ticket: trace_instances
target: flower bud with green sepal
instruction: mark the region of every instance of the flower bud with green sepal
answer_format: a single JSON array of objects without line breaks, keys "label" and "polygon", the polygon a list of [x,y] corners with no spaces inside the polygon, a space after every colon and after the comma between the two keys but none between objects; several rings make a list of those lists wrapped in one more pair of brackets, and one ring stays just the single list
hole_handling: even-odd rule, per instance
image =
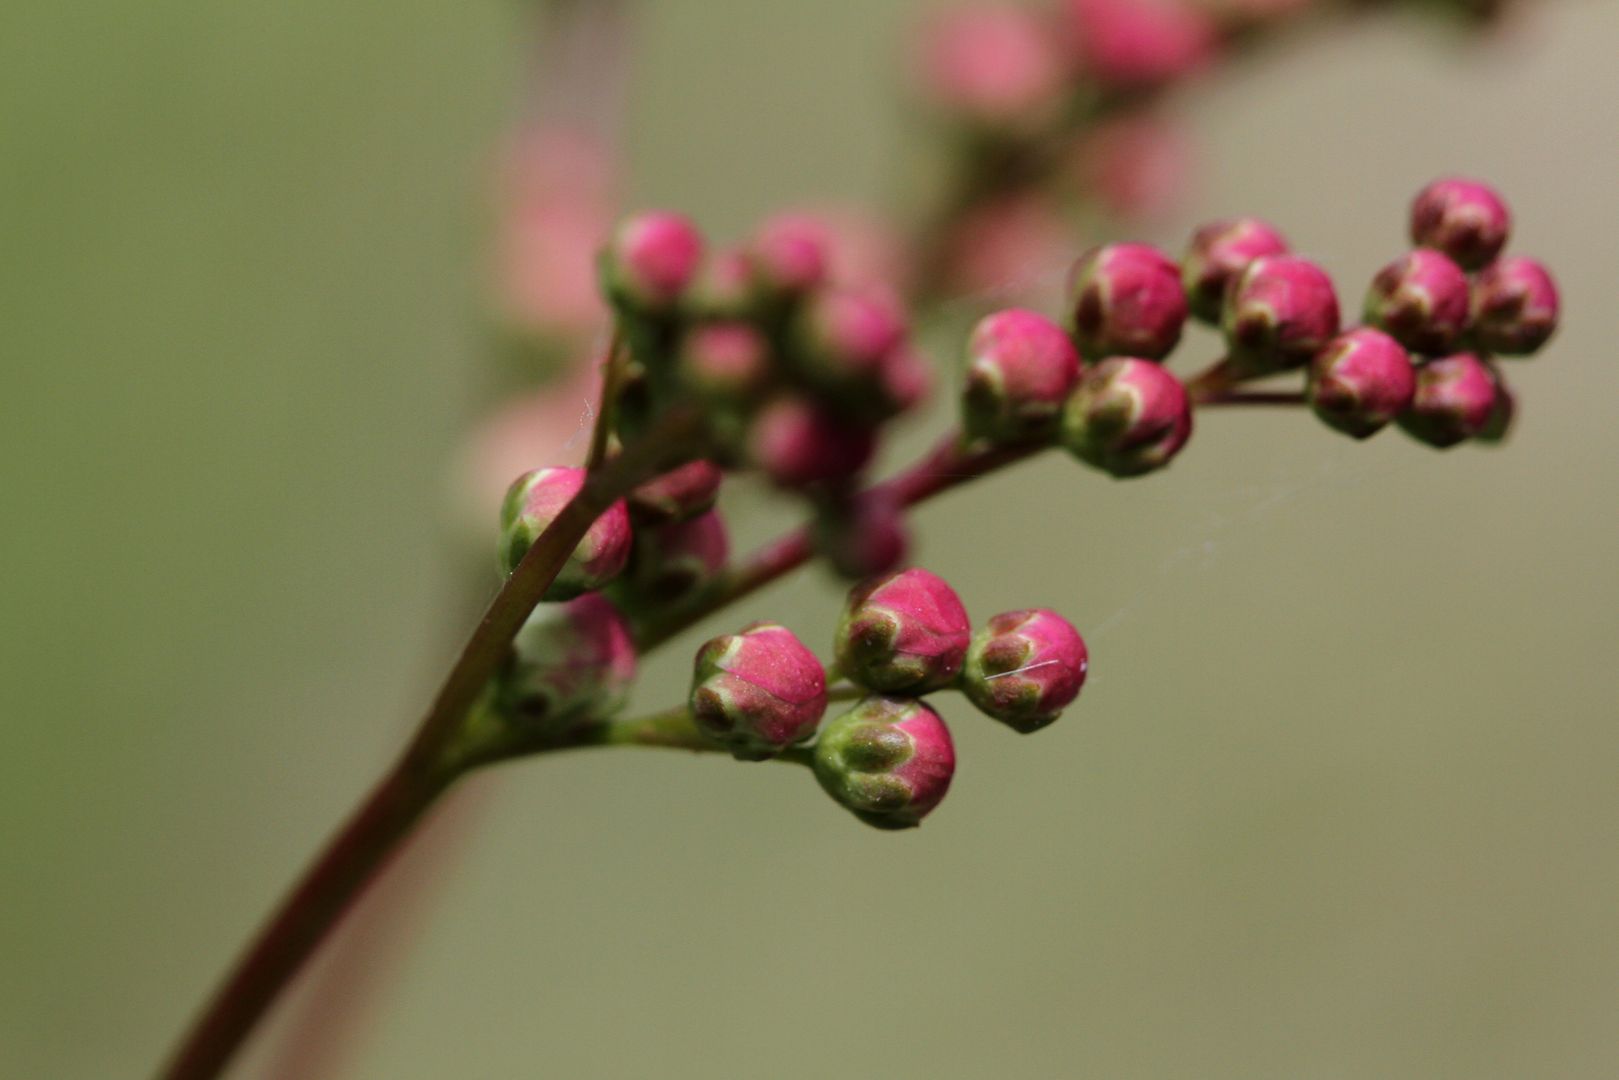
[{"label": "flower bud with green sepal", "polygon": [[1475,354],[1462,353],[1430,361],[1416,370],[1416,388],[1411,407],[1399,416],[1399,425],[1412,437],[1437,448],[1448,448],[1485,432],[1495,411],[1498,392],[1495,380],[1485,363]]},{"label": "flower bud with green sepal", "polygon": [[773,623],[757,622],[734,634],[714,638],[697,651],[689,705],[696,726],[740,760],[764,760],[812,737],[827,705],[826,674],[816,656],[789,630]]},{"label": "flower bud with green sepal", "polygon": [[1226,293],[1231,284],[1255,259],[1288,253],[1289,247],[1281,233],[1268,223],[1255,217],[1209,223],[1196,230],[1182,264],[1182,278],[1192,316],[1205,323],[1218,326]]},{"label": "flower bud with green sepal", "polygon": [[663,211],[649,211],[632,216],[619,224],[612,234],[601,258],[604,289],[617,306],[631,311],[663,313],[675,307],[696,279],[703,259],[704,240],[692,222],[681,214]]},{"label": "flower bud with green sepal", "polygon": [[538,606],[515,638],[512,656],[499,680],[499,697],[504,710],[530,733],[563,734],[582,725],[606,719],[623,707],[636,673],[636,654],[629,626],[613,605],[600,593],[590,593],[563,604]]},{"label": "flower bud with green sepal", "polygon": [[[582,468],[552,467],[527,472],[511,485],[503,502],[500,517],[501,533],[499,551],[502,569],[508,574],[515,570],[532,545],[583,488],[586,475]],[[549,601],[567,600],[602,587],[620,574],[628,562],[632,541],[629,518],[624,500],[616,501],[594,521],[542,598]]]},{"label": "flower bud with green sepal", "polygon": [[874,695],[826,725],[815,747],[813,763],[817,780],[834,799],[866,823],[884,830],[914,827],[945,798],[955,769],[955,752],[949,731],[940,716],[921,700]]},{"label": "flower bud with green sepal", "polygon": [[1429,184],[1413,200],[1410,217],[1410,236],[1415,244],[1443,252],[1465,270],[1479,270],[1493,261],[1508,241],[1511,229],[1511,215],[1505,202],[1494,189],[1483,183],[1462,179],[1442,179]]},{"label": "flower bud with green sepal", "polygon": [[1340,335],[1317,354],[1310,365],[1306,396],[1316,415],[1331,428],[1363,440],[1383,428],[1410,406],[1415,390],[1415,373],[1407,351],[1395,340],[1377,329],[1359,328]]},{"label": "flower bud with green sepal", "polygon": [[1074,339],[1085,362],[1090,363],[1112,356],[1131,356],[1160,361],[1177,346],[1189,311],[1178,266],[1158,249],[1144,244],[1126,243],[1102,246],[1084,253],[1071,269],[1068,286],[1068,311]]},{"label": "flower bud with green sepal", "polygon": [[1237,371],[1250,375],[1260,375],[1302,366],[1338,332],[1341,321],[1334,285],[1324,270],[1309,260],[1287,254],[1258,258],[1232,284],[1225,300],[1221,326],[1227,344],[1229,359]]},{"label": "flower bud with green sepal", "polygon": [[1478,276],[1473,289],[1473,332],[1479,346],[1494,354],[1517,357],[1531,355],[1545,345],[1557,329],[1560,303],[1558,289],[1549,271],[1537,260],[1526,257],[1506,257],[1492,264]]},{"label": "flower bud with green sepal", "polygon": [[1153,361],[1136,358],[1116,358],[1087,369],[1064,411],[1062,442],[1077,457],[1119,478],[1139,476],[1166,466],[1188,441],[1192,426],[1192,411],[1188,396],[1180,380]]},{"label": "flower bud with green sepal", "polygon": [[941,578],[921,568],[910,568],[865,581],[851,589],[839,621],[835,641],[835,653],[840,672],[859,686],[886,693],[923,693],[950,685],[960,672],[971,637],[971,622],[956,592]]},{"label": "flower bud with green sepal", "polygon": [[1079,632],[1066,620],[1049,609],[1029,609],[998,614],[972,640],[961,680],[961,690],[982,712],[1021,733],[1030,733],[1051,724],[1078,695],[1088,674],[1088,650]]},{"label": "flower bud with green sepal", "polygon": [[728,532],[719,513],[712,510],[689,520],[668,522],[638,529],[628,570],[609,588],[627,610],[637,614],[682,600],[717,579],[726,567],[730,552]]},{"label": "flower bud with green sepal", "polygon": [[991,314],[979,322],[969,338],[963,392],[963,423],[967,434],[1009,444],[1053,438],[1059,426],[1062,410],[1080,375],[1080,358],[1071,341],[1056,324],[1034,312],[1014,309]]},{"label": "flower bud with green sepal", "polygon": [[1466,275],[1450,258],[1434,249],[1416,249],[1382,269],[1374,278],[1364,305],[1366,322],[1382,330],[1413,353],[1432,356],[1450,352],[1468,326],[1470,310],[1470,287]]},{"label": "flower bud with green sepal", "polygon": [[633,490],[626,500],[631,519],[637,526],[652,525],[688,520],[710,511],[716,502],[723,477],[722,470],[710,461],[698,459],[663,474]]}]

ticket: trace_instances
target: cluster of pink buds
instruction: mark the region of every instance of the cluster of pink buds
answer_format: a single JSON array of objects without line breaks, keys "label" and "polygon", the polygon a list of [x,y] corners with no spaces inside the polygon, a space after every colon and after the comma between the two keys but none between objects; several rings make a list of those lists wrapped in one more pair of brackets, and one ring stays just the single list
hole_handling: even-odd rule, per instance
[{"label": "cluster of pink buds", "polygon": [[[701,646],[681,718],[686,736],[658,729],[621,738],[726,751],[741,760],[785,759],[811,765],[823,789],[863,820],[888,829],[916,825],[943,797],[955,770],[952,737],[927,695],[957,690],[981,712],[1024,734],[1048,726],[1079,694],[1089,668],[1086,644],[1070,622],[1044,608],[1007,611],[975,630],[957,593],[935,574],[905,564],[905,507],[950,481],[1055,445],[1114,477],[1136,477],[1166,467],[1189,441],[1194,407],[1255,402],[1310,405],[1329,426],[1361,439],[1393,422],[1435,447],[1502,433],[1511,408],[1494,358],[1536,351],[1555,331],[1558,296],[1549,274],[1534,260],[1502,255],[1510,228],[1505,203],[1485,185],[1448,179],[1425,188],[1412,207],[1411,250],[1371,278],[1363,326],[1343,328],[1338,294],[1328,273],[1259,219],[1219,221],[1196,229],[1180,260],[1143,243],[1115,243],[1083,252],[1071,266],[1062,319],[1015,307],[983,317],[966,340],[959,435],[907,477],[867,487],[859,479],[884,423],[918,400],[928,380],[894,299],[882,289],[854,289],[830,280],[827,237],[798,218],[773,221],[740,249],[712,256],[694,227],[676,214],[641,214],[618,228],[603,256],[603,284],[616,310],[621,345],[609,362],[604,416],[627,449],[682,413],[696,423],[674,466],[662,458],[586,529],[545,597],[516,642],[496,696],[508,716],[540,742],[582,737],[623,703],[638,651],[814,553],[854,580],[833,636],[831,670],[787,627],[758,621]],[[751,470],[804,500],[814,513],[810,526],[734,570],[717,501],[726,470]],[[511,572],[589,479],[588,470],[542,467],[513,484],[501,512],[503,565]],[[1227,354],[1184,382],[1168,367],[1194,318],[1222,333]],[[1250,382],[1292,375],[1302,391],[1248,391]],[[830,701],[853,706],[823,725]]]},{"label": "cluster of pink buds", "polygon": [[688,708],[696,724],[709,737],[743,761],[787,755],[814,739],[808,758],[821,785],[832,797],[866,823],[889,829],[915,826],[944,798],[955,769],[955,751],[948,727],[924,695],[956,688],[987,715],[1020,732],[1032,732],[1052,722],[1078,696],[1088,669],[1087,649],[1078,632],[1056,613],[1041,608],[997,615],[975,636],[962,602],[946,582],[926,570],[913,568],[865,580],[850,592],[835,635],[836,673],[852,685],[837,696],[856,701],[849,710],[822,725],[829,698],[827,672],[807,646],[782,626],[759,622],[708,642],[698,650]]}]

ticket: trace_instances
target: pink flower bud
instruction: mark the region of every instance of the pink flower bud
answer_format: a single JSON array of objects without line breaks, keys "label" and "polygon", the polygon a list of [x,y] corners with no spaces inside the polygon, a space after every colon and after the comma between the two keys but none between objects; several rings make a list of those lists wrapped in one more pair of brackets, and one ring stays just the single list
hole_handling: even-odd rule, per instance
[{"label": "pink flower bud", "polygon": [[1496,406],[1497,390],[1495,381],[1486,365],[1474,354],[1462,353],[1430,361],[1417,369],[1415,393],[1411,407],[1399,417],[1400,426],[1418,440],[1439,448],[1446,448],[1485,432]]},{"label": "pink flower bud", "polygon": [[955,769],[955,753],[949,730],[937,713],[920,700],[869,696],[848,712],[827,724],[815,748],[814,771],[823,788],[838,802],[868,824],[887,830],[914,827],[941,802],[948,790]]},{"label": "pink flower bud", "polygon": [[962,691],[982,712],[1022,733],[1029,733],[1049,725],[1079,694],[1088,673],[1088,650],[1079,632],[1067,621],[1049,609],[1031,609],[998,614],[975,636],[969,649],[961,683]]},{"label": "pink flower bud", "polygon": [[1537,260],[1525,257],[1506,257],[1492,264],[1480,274],[1474,285],[1473,300],[1474,333],[1479,344],[1488,351],[1509,356],[1523,356],[1535,353],[1551,338],[1558,324],[1559,296],[1555,282],[1546,268]]},{"label": "pink flower bud", "polygon": [[1415,391],[1415,374],[1407,352],[1394,339],[1376,329],[1360,328],[1339,335],[1313,358],[1310,369],[1307,396],[1317,416],[1328,426],[1357,438],[1366,438],[1383,428],[1410,405]]},{"label": "pink flower bud", "polygon": [[805,293],[827,282],[831,268],[831,237],[826,225],[809,214],[786,213],[769,219],[760,227],[749,248],[749,263],[759,283],[772,291],[787,293]]},{"label": "pink flower bud", "polygon": [[727,321],[698,326],[687,335],[681,346],[677,363],[682,382],[696,394],[708,400],[727,403],[743,403],[756,396],[770,377],[771,358],[769,343],[761,333],[748,323]]},{"label": "pink flower bud", "polygon": [[1086,370],[1064,411],[1062,437],[1065,446],[1077,457],[1120,478],[1137,476],[1166,466],[1187,442],[1192,429],[1192,411],[1188,396],[1179,379],[1156,363],[1138,358],[1113,358]]},{"label": "pink flower bud", "polygon": [[741,760],[763,760],[812,737],[828,703],[825,671],[813,653],[783,626],[758,621],[735,634],[718,637],[701,646],[696,656],[689,708],[698,727]]},{"label": "pink flower bud", "polygon": [[[516,568],[531,546],[583,487],[585,476],[583,468],[543,468],[524,474],[510,486],[502,506],[500,554],[503,570],[509,574]],[[631,543],[629,516],[623,499],[614,504],[592,524],[543,598],[549,601],[566,600],[602,587],[622,572],[629,558]]]},{"label": "pink flower bud", "polygon": [[1207,14],[1183,0],[1065,0],[1062,7],[1072,51],[1081,68],[1105,87],[1117,89],[1152,88],[1199,72],[1214,58],[1218,42],[1216,28]]},{"label": "pink flower bud", "polygon": [[1165,254],[1146,244],[1112,244],[1090,250],[1077,261],[1069,275],[1069,309],[1080,353],[1088,363],[1119,354],[1158,360],[1168,355],[1179,341],[1188,310],[1178,267]]},{"label": "pink flower bud", "polygon": [[931,392],[934,380],[932,366],[923,354],[907,344],[903,344],[885,356],[880,369],[880,401],[875,413],[883,417],[898,415],[911,411],[923,403]]},{"label": "pink flower bud", "polygon": [[922,90],[929,103],[975,124],[990,126],[1023,126],[1054,110],[1066,86],[1063,59],[1046,20],[1029,8],[997,5],[962,8],[940,15],[924,28],[920,69]]},{"label": "pink flower bud", "polygon": [[836,573],[846,578],[857,580],[889,572],[904,561],[909,548],[909,533],[905,523],[903,509],[891,495],[878,488],[861,493],[846,502],[826,509],[817,519],[815,533],[816,551],[826,557]]},{"label": "pink flower bud", "polygon": [[688,217],[673,212],[649,211],[624,220],[614,231],[604,254],[604,273],[609,293],[618,301],[631,307],[650,310],[666,310],[677,302],[697,277],[705,247],[701,235]]},{"label": "pink flower bud", "polygon": [[1480,182],[1461,179],[1443,179],[1431,183],[1416,196],[1411,209],[1411,238],[1415,244],[1441,251],[1466,270],[1478,270],[1493,261],[1507,242],[1511,227],[1511,217],[1507,205],[1492,188]]},{"label": "pink flower bud", "polygon": [[1430,249],[1417,249],[1385,267],[1374,278],[1365,303],[1365,319],[1413,352],[1424,355],[1441,355],[1450,351],[1467,327],[1471,294],[1465,273],[1444,254]]},{"label": "pink flower bud", "polygon": [[512,658],[501,676],[500,698],[505,708],[526,723],[548,732],[561,732],[582,722],[602,720],[622,708],[636,673],[636,655],[629,627],[613,605],[600,594],[591,593],[562,604],[538,606],[514,640]]},{"label": "pink flower bud", "polygon": [[1337,334],[1339,327],[1339,307],[1332,281],[1322,268],[1305,259],[1286,254],[1256,259],[1233,283],[1225,299],[1222,327],[1232,362],[1240,369],[1256,374],[1299,367]]},{"label": "pink flower bud", "polygon": [[719,514],[712,510],[688,520],[668,522],[644,528],[637,533],[628,571],[614,585],[626,601],[626,609],[635,612],[647,607],[669,604],[685,598],[716,579],[724,571],[730,552],[728,533]]},{"label": "pink flower bud", "polygon": [[1257,218],[1241,218],[1205,224],[1196,230],[1183,262],[1183,281],[1192,313],[1198,319],[1213,326],[1219,323],[1226,293],[1232,281],[1239,277],[1257,258],[1288,253],[1288,242],[1273,226]]},{"label": "pink flower bud", "polygon": [[713,319],[742,321],[751,316],[756,305],[755,275],[750,257],[746,251],[727,249],[718,252],[703,262],[682,300],[692,312]]},{"label": "pink flower bud", "polygon": [[834,647],[840,672],[859,685],[881,692],[922,693],[949,685],[960,672],[971,636],[970,619],[955,592],[942,578],[916,567],[865,581],[850,591],[839,622]]},{"label": "pink flower bud", "polygon": [[794,340],[805,375],[821,386],[837,390],[869,389],[881,383],[883,365],[887,356],[904,342],[908,330],[902,310],[892,298],[875,289],[836,288],[819,291],[808,300],[795,327]]},{"label": "pink flower bud", "polygon": [[787,396],[767,404],[754,418],[747,437],[749,458],[781,487],[792,489],[847,480],[859,472],[870,459],[875,448],[875,433],[871,428],[845,420],[808,399]]},{"label": "pink flower bud", "polygon": [[1042,439],[1056,434],[1064,404],[1079,379],[1080,359],[1069,338],[1056,324],[1034,312],[1014,309],[991,314],[978,323],[969,338],[963,393],[964,425],[969,434],[999,441],[1012,442]]},{"label": "pink flower bud", "polygon": [[636,525],[649,525],[688,520],[709,511],[715,504],[724,474],[713,462],[698,459],[661,475],[635,489],[627,499],[629,513]]}]

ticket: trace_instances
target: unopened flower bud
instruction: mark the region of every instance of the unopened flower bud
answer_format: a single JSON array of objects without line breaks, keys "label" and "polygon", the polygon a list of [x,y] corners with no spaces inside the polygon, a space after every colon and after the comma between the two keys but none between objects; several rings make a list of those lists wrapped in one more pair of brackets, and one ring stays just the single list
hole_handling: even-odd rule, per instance
[{"label": "unopened flower bud", "polygon": [[650,525],[691,519],[710,510],[716,501],[723,478],[722,470],[710,461],[697,459],[663,474],[633,490],[627,500],[629,513],[636,525]]},{"label": "unopened flower bud", "polygon": [[1183,282],[1192,314],[1205,323],[1217,325],[1220,320],[1225,296],[1231,283],[1255,260],[1261,257],[1284,254],[1289,250],[1285,238],[1271,225],[1257,218],[1241,218],[1205,224],[1196,230],[1182,265]]},{"label": "unopened flower bud", "polygon": [[1469,317],[1470,287],[1464,272],[1447,256],[1433,249],[1417,249],[1388,265],[1374,277],[1365,304],[1365,321],[1379,328],[1408,349],[1422,355],[1442,355],[1450,351],[1466,329]]},{"label": "unopened flower bud", "polygon": [[1089,663],[1087,647],[1079,633],[1069,622],[1049,609],[1028,609],[996,615],[974,638],[969,649],[961,683],[962,691],[982,712],[1024,734],[1049,725],[1078,695],[1086,679]]},{"label": "unopened flower bud", "polygon": [[612,234],[603,257],[603,272],[608,293],[616,301],[632,308],[659,311],[667,310],[678,301],[697,276],[705,247],[700,233],[687,217],[673,212],[652,211],[636,215],[622,222]]},{"label": "unopened flower bud", "polygon": [[677,365],[681,381],[700,397],[710,401],[729,404],[744,403],[757,395],[770,376],[770,351],[768,342],[760,332],[748,323],[726,321],[698,326],[692,330],[681,344]]},{"label": "unopened flower bud", "polygon": [[813,382],[830,390],[850,392],[867,391],[880,386],[885,358],[904,342],[907,330],[903,313],[895,302],[877,290],[836,288],[818,291],[807,302],[794,329],[796,352],[805,374]]},{"label": "unopened flower bud", "polygon": [[1493,261],[1505,245],[1511,230],[1511,218],[1507,205],[1492,188],[1482,183],[1461,179],[1443,179],[1430,184],[1416,196],[1411,209],[1411,237],[1414,243],[1443,252],[1465,270],[1478,270]]},{"label": "unopened flower bud", "polygon": [[1192,409],[1182,382],[1158,364],[1138,358],[1113,358],[1086,370],[1064,411],[1062,436],[1064,445],[1078,458],[1121,478],[1144,474],[1167,465],[1186,443],[1192,430]]},{"label": "unopened flower bud", "polygon": [[924,28],[921,68],[922,89],[930,104],[975,124],[991,127],[1026,126],[1051,113],[1061,97],[1066,73],[1059,47],[1044,17],[1025,7],[983,5],[946,12]]},{"label": "unopened flower bud", "polygon": [[1556,331],[1559,312],[1559,294],[1553,278],[1540,261],[1526,257],[1506,257],[1492,264],[1481,273],[1474,285],[1473,302],[1474,333],[1480,346],[1494,353],[1511,356],[1526,356],[1538,351]]},{"label": "unopened flower bud", "polygon": [[955,591],[941,578],[921,568],[912,568],[864,581],[850,591],[837,628],[835,652],[840,672],[858,685],[882,692],[922,693],[949,685],[961,670],[971,635],[970,619]]},{"label": "unopened flower bud", "polygon": [[[502,506],[500,554],[503,570],[508,574],[515,570],[532,545],[584,486],[585,471],[577,468],[545,468],[526,473],[511,485]],[[543,597],[549,601],[566,600],[600,588],[621,573],[628,560],[632,540],[628,513],[623,499],[612,504],[590,527]]]},{"label": "unopened flower bud", "polygon": [[1080,358],[1066,334],[1055,324],[1034,312],[1015,309],[992,314],[978,323],[969,340],[963,393],[964,425],[969,434],[1007,443],[1035,440],[1053,436],[1059,426],[1062,408],[1080,376]]},{"label": "unopened flower bud", "polygon": [[1081,67],[1102,86],[1112,89],[1151,89],[1193,74],[1205,67],[1217,53],[1218,35],[1213,21],[1202,8],[1185,0],[1064,0],[1060,10],[1065,18],[1071,46]]},{"label": "unopened flower bud", "polygon": [[1339,331],[1339,307],[1333,284],[1324,270],[1309,260],[1288,255],[1257,258],[1232,284],[1223,308],[1222,327],[1232,363],[1248,373],[1258,374],[1298,367],[1305,363]]},{"label": "unopened flower bud", "polygon": [[907,344],[902,344],[885,356],[880,369],[880,400],[875,410],[868,410],[883,418],[900,415],[916,408],[927,399],[932,389],[934,380],[932,365],[921,352]]},{"label": "unopened flower bud", "polygon": [[832,413],[819,404],[803,398],[787,396],[769,403],[754,417],[747,438],[749,458],[779,486],[792,489],[847,480],[859,472],[869,460],[875,448],[875,433],[868,427],[851,422]]},{"label": "unopened flower bud", "polygon": [[1074,264],[1069,277],[1069,312],[1080,354],[1089,363],[1111,356],[1122,355],[1160,360],[1178,344],[1189,309],[1177,265],[1159,250],[1146,244],[1110,244],[1087,252]]},{"label": "unopened flower bud", "polygon": [[718,252],[704,261],[683,298],[683,305],[711,319],[744,320],[754,311],[756,298],[754,274],[750,257],[746,252],[735,249],[726,249]]},{"label": "unopened flower bud", "polygon": [[846,502],[828,508],[818,517],[814,534],[817,552],[824,556],[839,575],[852,580],[858,580],[889,572],[903,562],[909,549],[909,534],[902,509],[892,495],[879,488],[858,494]]},{"label": "unopened flower bud", "polygon": [[1415,393],[1411,407],[1399,417],[1400,426],[1418,440],[1439,448],[1446,448],[1483,433],[1487,428],[1494,412],[1498,394],[1495,381],[1486,365],[1474,354],[1462,353],[1430,361],[1417,369]]},{"label": "unopened flower bud", "polygon": [[815,748],[814,771],[820,784],[834,799],[865,822],[878,828],[897,829],[916,826],[945,797],[955,770],[955,753],[949,730],[937,713],[920,700],[879,696],[867,698],[826,725]]},{"label": "unopened flower bud", "polygon": [[719,514],[711,510],[694,518],[647,527],[638,531],[628,569],[615,585],[629,602],[627,610],[637,611],[646,606],[665,605],[684,598],[716,579],[726,566],[730,551],[728,532]]},{"label": "unopened flower bud", "polygon": [[749,247],[748,259],[757,283],[771,291],[781,293],[805,293],[823,284],[828,278],[831,260],[829,231],[822,221],[808,214],[787,213],[771,218],[761,226]]},{"label": "unopened flower bud", "polygon": [[1385,332],[1361,327],[1338,336],[1314,357],[1308,374],[1307,397],[1317,416],[1330,427],[1357,438],[1366,438],[1381,429],[1410,406],[1415,390],[1415,373],[1406,350]]},{"label": "unopened flower bud", "polygon": [[636,655],[629,627],[614,606],[599,593],[591,593],[562,604],[539,606],[526,622],[514,640],[512,657],[501,677],[500,697],[507,710],[527,723],[551,731],[562,731],[581,722],[605,719],[623,706],[636,673]]},{"label": "unopened flower bud", "polygon": [[825,710],[827,699],[825,670],[811,651],[786,627],[759,621],[738,633],[715,638],[701,647],[697,653],[689,708],[698,727],[742,760],[764,760],[812,736]]}]

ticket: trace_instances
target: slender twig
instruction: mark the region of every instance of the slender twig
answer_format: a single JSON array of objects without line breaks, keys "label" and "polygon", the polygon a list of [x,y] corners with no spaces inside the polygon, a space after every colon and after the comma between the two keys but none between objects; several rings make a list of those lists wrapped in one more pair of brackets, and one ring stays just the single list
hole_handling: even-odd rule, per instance
[{"label": "slender twig", "polygon": [[215,1080],[253,1028],[430,804],[477,758],[476,748],[457,747],[458,729],[506,658],[513,639],[595,519],[632,488],[690,454],[701,429],[698,414],[683,410],[668,415],[643,439],[587,477],[582,489],[538,538],[492,602],[466,644],[402,758],[300,880],[233,968],[159,1077],[165,1080]]},{"label": "slender twig", "polygon": [[[804,525],[765,545],[694,601],[639,629],[637,645],[645,654],[707,617],[806,564],[814,554],[812,529]],[[967,448],[958,432],[947,435],[921,460],[872,490],[894,499],[901,507],[909,507],[1041,451],[1043,443],[1006,447]]]},{"label": "slender twig", "polygon": [[615,322],[602,364],[602,384],[596,417],[585,467],[592,471],[599,469],[606,459],[613,427],[613,415],[616,409],[622,367],[623,337],[621,327]]}]

